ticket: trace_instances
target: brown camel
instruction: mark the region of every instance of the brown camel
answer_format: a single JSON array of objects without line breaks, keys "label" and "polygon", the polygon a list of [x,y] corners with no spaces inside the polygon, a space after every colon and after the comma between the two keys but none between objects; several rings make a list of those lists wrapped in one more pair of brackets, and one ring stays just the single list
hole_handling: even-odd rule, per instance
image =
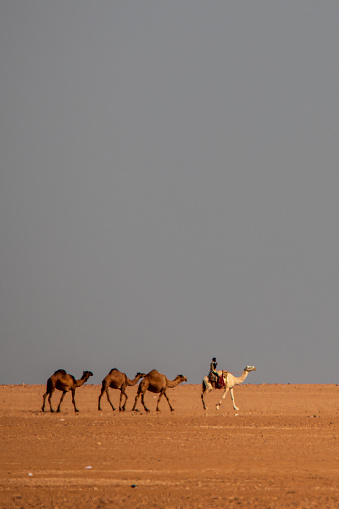
[{"label": "brown camel", "polygon": [[42,410],[44,413],[45,407],[45,402],[47,395],[49,395],[48,400],[50,407],[50,411],[54,412],[51,402],[51,397],[55,389],[62,391],[62,393],[58,407],[56,412],[60,412],[60,407],[64,397],[67,392],[70,391],[72,392],[72,402],[74,406],[75,412],[80,412],[76,407],[74,396],[76,388],[81,386],[87,381],[89,377],[94,375],[91,371],[84,371],[80,380],[76,380],[73,375],[67,374],[66,371],[61,369],[56,371],[47,381],[47,386],[45,394],[43,396],[43,401]]},{"label": "brown camel", "polygon": [[[103,395],[106,392],[107,399],[111,406],[114,412],[115,409],[110,399],[108,388],[116,389],[120,390],[119,411],[125,411],[126,403],[128,398],[125,390],[127,386],[132,386],[136,385],[139,380],[145,376],[145,374],[140,372],[136,374],[135,378],[131,381],[126,375],[126,374],[121,372],[117,369],[112,369],[108,374],[102,381],[102,386],[101,391],[98,402],[98,409],[100,412],[101,408],[100,402]],[[125,397],[124,406],[121,407],[123,394]]]},{"label": "brown camel", "polygon": [[138,388],[138,392],[132,410],[133,411],[135,410],[138,399],[141,394],[141,400],[143,405],[146,412],[151,412],[146,406],[144,400],[144,396],[147,390],[154,393],[160,393],[159,397],[157,402],[156,411],[160,411],[159,408],[159,402],[163,395],[165,396],[169,405],[171,411],[174,410],[171,405],[166,392],[167,388],[174,388],[179,384],[188,380],[184,375],[177,375],[174,380],[168,380],[166,376],[160,373],[154,369],[147,374],[140,383]]}]

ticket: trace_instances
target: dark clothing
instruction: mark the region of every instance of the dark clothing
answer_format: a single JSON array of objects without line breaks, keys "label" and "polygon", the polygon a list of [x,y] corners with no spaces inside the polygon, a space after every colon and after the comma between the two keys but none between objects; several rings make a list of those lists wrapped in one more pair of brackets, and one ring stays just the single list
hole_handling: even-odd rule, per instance
[{"label": "dark clothing", "polygon": [[211,372],[216,371],[217,365],[219,363],[215,362],[212,361],[210,365],[210,370]]},{"label": "dark clothing", "polygon": [[219,376],[216,369],[217,367],[217,362],[216,362],[212,360],[211,364],[210,365],[210,370],[209,377],[210,381],[214,381],[217,382]]}]

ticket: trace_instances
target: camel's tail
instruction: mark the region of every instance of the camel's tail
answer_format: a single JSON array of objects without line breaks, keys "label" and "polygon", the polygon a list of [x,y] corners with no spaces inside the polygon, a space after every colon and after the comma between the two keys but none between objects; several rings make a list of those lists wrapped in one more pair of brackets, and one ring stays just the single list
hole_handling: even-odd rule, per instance
[{"label": "camel's tail", "polygon": [[107,386],[106,385],[106,381],[104,378],[102,381],[101,394],[105,391]]},{"label": "camel's tail", "polygon": [[52,387],[52,381],[50,377],[47,381],[46,389],[46,393],[51,393]]}]

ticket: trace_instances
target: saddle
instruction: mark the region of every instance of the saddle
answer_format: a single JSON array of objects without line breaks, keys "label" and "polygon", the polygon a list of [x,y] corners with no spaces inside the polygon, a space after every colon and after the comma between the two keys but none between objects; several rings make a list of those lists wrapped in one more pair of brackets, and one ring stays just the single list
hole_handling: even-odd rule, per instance
[{"label": "saddle", "polygon": [[218,389],[225,387],[225,381],[223,375],[221,375],[218,377],[212,373],[210,373],[209,377],[209,381],[213,383],[215,383],[215,387]]}]

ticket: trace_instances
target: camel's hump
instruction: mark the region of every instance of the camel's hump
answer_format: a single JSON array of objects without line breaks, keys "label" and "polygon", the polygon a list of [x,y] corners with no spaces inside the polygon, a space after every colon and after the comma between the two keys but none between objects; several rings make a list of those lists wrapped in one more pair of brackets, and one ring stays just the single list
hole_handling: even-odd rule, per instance
[{"label": "camel's hump", "polygon": [[155,369],[154,369],[150,371],[147,376],[150,375],[158,374],[159,372]]},{"label": "camel's hump", "polygon": [[61,369],[57,370],[54,372],[54,375],[58,374],[65,375],[67,374],[65,370]]}]

